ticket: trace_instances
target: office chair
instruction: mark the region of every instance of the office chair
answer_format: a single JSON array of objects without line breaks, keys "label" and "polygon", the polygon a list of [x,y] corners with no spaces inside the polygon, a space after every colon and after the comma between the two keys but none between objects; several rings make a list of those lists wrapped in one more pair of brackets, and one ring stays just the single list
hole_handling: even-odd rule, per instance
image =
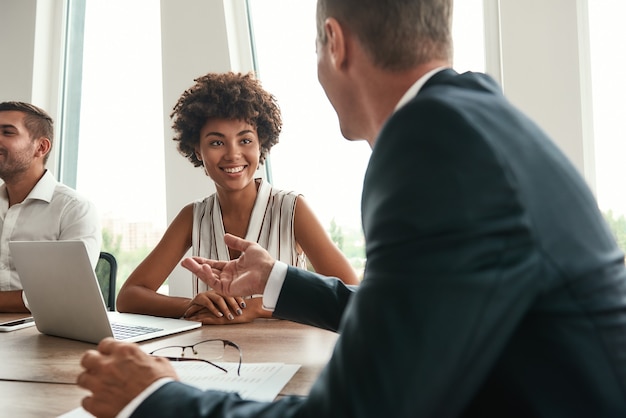
[{"label": "office chair", "polygon": [[106,306],[109,311],[115,311],[116,287],[117,262],[114,256],[107,252],[101,252],[95,270]]}]

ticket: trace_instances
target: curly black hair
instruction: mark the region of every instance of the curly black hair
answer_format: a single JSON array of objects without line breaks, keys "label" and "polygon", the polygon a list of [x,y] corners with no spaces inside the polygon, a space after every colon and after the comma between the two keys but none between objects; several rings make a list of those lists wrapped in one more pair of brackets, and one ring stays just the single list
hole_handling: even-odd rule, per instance
[{"label": "curly black hair", "polygon": [[260,163],[263,163],[271,147],[277,143],[282,126],[281,113],[275,97],[263,89],[260,83],[251,72],[246,74],[229,72],[227,73],[210,73],[194,80],[195,84],[183,93],[174,107],[170,117],[173,121],[172,129],[177,133],[173,140],[178,142],[178,150],[183,155],[196,167],[202,166],[202,162],[196,157],[195,148],[199,143],[200,137],[200,131],[207,121],[212,118],[239,120],[245,121],[256,128],[260,146]]}]

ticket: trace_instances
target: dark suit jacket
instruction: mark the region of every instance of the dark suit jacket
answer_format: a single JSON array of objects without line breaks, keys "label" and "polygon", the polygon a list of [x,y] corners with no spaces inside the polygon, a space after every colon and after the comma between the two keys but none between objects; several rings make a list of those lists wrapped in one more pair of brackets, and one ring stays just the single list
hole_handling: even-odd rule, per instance
[{"label": "dark suit jacket", "polygon": [[274,316],[340,331],[340,335],[332,357],[307,398],[286,398],[269,405],[242,401],[237,396],[213,392],[203,393],[178,383],[170,383],[145,401],[134,416],[164,416],[169,413],[194,413],[198,416],[415,417],[540,417],[626,417],[626,276],[623,257],[606,225],[592,195],[579,173],[536,125],[510,105],[492,80],[484,75],[444,70],[430,79],[415,98],[388,119],[374,147],[364,183],[362,210],[367,253],[365,278],[356,292],[334,279],[321,280],[313,274],[290,267]]}]

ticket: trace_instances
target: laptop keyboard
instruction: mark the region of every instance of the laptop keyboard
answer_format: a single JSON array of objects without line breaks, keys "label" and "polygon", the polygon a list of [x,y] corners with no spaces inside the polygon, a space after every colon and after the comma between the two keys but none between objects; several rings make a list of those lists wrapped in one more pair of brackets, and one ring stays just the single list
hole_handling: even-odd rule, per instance
[{"label": "laptop keyboard", "polygon": [[159,331],[163,328],[158,328],[142,326],[138,325],[133,325],[118,323],[111,323],[111,325],[115,339],[121,340],[131,338],[137,336]]}]

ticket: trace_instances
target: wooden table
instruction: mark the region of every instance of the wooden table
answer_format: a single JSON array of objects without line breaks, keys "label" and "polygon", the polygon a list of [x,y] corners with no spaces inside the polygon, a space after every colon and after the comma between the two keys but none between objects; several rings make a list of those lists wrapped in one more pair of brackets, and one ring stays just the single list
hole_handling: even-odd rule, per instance
[{"label": "wooden table", "polygon": [[[79,406],[86,392],[74,383],[81,370],[79,360],[86,350],[96,348],[91,344],[40,334],[34,326],[24,329],[0,334],[0,415],[8,417],[55,417]],[[269,362],[298,363],[302,366],[279,395],[306,395],[330,356],[337,338],[335,333],[287,321],[259,319],[249,324],[223,325],[211,325],[171,336],[151,340],[140,344],[143,350],[150,351],[164,345],[177,344],[190,344],[211,338],[228,339],[238,344],[243,351],[243,363]],[[11,314],[0,314],[0,322],[20,317]]]}]

